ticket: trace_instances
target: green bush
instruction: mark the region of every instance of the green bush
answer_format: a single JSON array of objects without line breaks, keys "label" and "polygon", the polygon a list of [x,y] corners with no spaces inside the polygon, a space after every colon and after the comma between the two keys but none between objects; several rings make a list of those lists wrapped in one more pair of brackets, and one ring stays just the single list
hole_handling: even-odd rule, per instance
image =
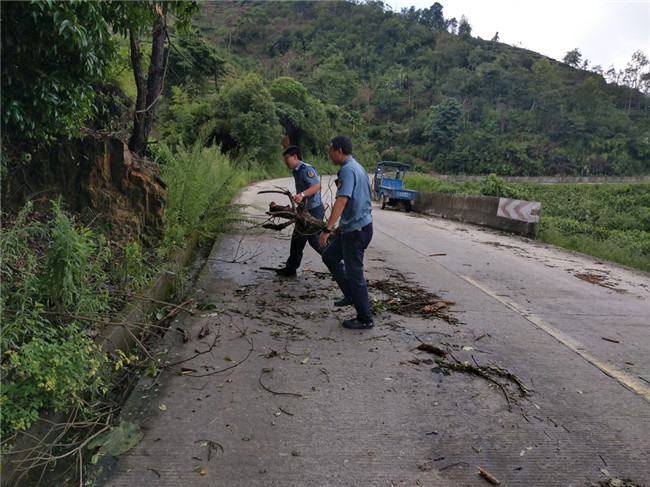
[{"label": "green bush", "polygon": [[0,247],[3,256],[0,283],[3,326],[1,339],[2,359],[0,372],[2,381],[0,426],[4,448],[18,430],[25,430],[37,418],[41,408],[66,409],[85,406],[87,400],[106,391],[104,376],[100,372],[108,360],[89,336],[77,315],[99,320],[108,308],[108,296],[104,288],[108,278],[103,268],[111,253],[90,230],[77,224],[62,210],[60,200],[53,203],[52,219],[44,224],[31,217],[32,205],[28,203],[10,228],[4,228],[0,238]]},{"label": "green bush", "polygon": [[45,273],[41,280],[42,286],[40,294],[46,298],[50,307],[89,315],[108,309],[108,293],[104,285],[108,278],[104,269],[110,258],[110,249],[105,243],[102,236],[96,237],[89,228],[77,225],[62,211],[60,200],[53,203],[53,216],[51,228],[51,239],[45,263]]},{"label": "green bush", "polygon": [[480,194],[486,196],[490,196],[507,198],[524,199],[520,197],[521,192],[516,190],[513,186],[507,184],[504,179],[498,177],[496,174],[492,173],[487,176],[480,186]]},{"label": "green bush", "polygon": [[19,347],[3,350],[2,378],[3,384],[1,395],[2,409],[2,428],[3,438],[11,437],[16,430],[25,430],[38,417],[40,408],[53,408],[59,410],[67,410],[74,407],[86,408],[89,392],[97,394],[106,392],[105,381],[100,372],[106,360],[101,354],[99,347],[87,336],[81,324],[75,322],[54,328],[51,323],[43,322]]},{"label": "green bush", "polygon": [[127,242],[124,246],[121,260],[117,263],[114,274],[114,278],[117,284],[125,291],[133,291],[145,286],[158,268],[154,265],[148,265],[141,245],[136,242]]},{"label": "green bush", "polygon": [[542,219],[538,239],[547,243],[583,253],[602,259],[650,272],[650,233],[637,230],[622,231],[618,230],[610,230],[600,227],[594,227],[588,223],[548,216]]},{"label": "green bush", "polygon": [[[107,289],[137,290],[148,282],[157,266],[145,261],[150,258],[137,242],[127,242],[113,253],[103,236],[78,223],[64,211],[62,201],[53,202],[51,215],[37,214],[30,202],[8,226],[5,219],[0,239],[2,258],[0,269],[0,309],[3,319],[1,350],[0,430],[3,450],[8,449],[17,431],[27,429],[39,416],[40,410],[48,408],[67,410],[77,408],[88,416],[96,413],[87,405],[102,397],[112,385],[113,375],[123,364],[118,360],[113,366],[90,336],[90,329],[107,318],[123,302],[111,300]],[[162,145],[157,153],[166,160],[162,170],[169,192],[165,238],[167,249],[184,244],[186,237],[198,229],[206,239],[212,239],[231,223],[241,218],[230,202],[241,187],[264,174],[252,164],[248,170],[233,166],[217,147],[204,148],[198,141],[193,147],[172,150]],[[156,257],[164,259],[169,254],[164,250]]]}]

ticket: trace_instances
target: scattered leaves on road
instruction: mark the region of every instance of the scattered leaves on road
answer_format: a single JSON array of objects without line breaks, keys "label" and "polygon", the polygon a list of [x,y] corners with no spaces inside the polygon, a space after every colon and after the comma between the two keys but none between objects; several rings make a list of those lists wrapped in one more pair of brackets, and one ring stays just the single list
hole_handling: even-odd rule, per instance
[{"label": "scattered leaves on road", "polygon": [[[422,288],[416,286],[405,284],[406,279],[401,276],[395,276],[403,282],[396,282],[397,279],[369,281],[367,287],[380,291],[386,295],[386,299],[381,300],[381,309],[397,314],[409,316],[418,315],[427,318],[433,316],[439,317],[451,324],[457,324],[458,320],[449,314],[449,306],[456,304],[452,301],[445,301],[435,294],[429,292]],[[373,306],[373,312],[378,307]]]}]

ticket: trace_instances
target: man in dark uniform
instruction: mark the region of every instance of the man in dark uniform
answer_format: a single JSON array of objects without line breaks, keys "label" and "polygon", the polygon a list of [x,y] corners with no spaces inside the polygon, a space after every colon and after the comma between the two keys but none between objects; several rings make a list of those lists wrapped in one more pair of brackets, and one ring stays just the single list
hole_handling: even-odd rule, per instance
[{"label": "man in dark uniform", "polygon": [[[343,321],[343,327],[350,329],[369,329],[373,327],[373,321],[366,281],[364,275],[364,252],[373,237],[371,191],[368,175],[365,170],[352,156],[352,142],[347,136],[336,136],[331,142],[329,157],[335,165],[341,166],[338,173],[336,198],[325,229],[319,236],[319,244],[325,248],[322,258],[343,293],[343,298],[335,303],[335,306],[355,305],[357,317]],[[340,217],[340,222],[336,233],[332,231]],[[326,244],[331,236],[330,245]]]},{"label": "man in dark uniform", "polygon": [[[324,215],[324,209],[321,199],[321,185],[319,175],[314,167],[302,161],[300,149],[296,146],[288,146],[283,153],[285,165],[291,170],[295,181],[296,193],[292,198],[295,203],[300,204],[304,203],[306,209],[315,219],[322,220]],[[294,276],[301,263],[306,242],[320,254],[324,251],[318,244],[318,234],[307,234],[304,226],[296,223],[291,240],[289,257],[284,267],[275,270],[280,276]]]}]

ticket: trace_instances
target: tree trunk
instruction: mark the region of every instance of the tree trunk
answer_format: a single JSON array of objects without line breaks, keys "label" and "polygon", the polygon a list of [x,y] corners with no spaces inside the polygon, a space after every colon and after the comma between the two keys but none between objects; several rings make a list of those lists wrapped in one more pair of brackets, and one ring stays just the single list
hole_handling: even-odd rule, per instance
[{"label": "tree trunk", "polygon": [[129,144],[130,151],[144,156],[147,146],[147,142],[153,127],[156,107],[162,92],[165,72],[164,47],[167,32],[163,16],[159,14],[154,22],[152,34],[152,50],[147,80],[144,79],[141,60],[142,56],[137,40],[131,32],[131,55],[137,90],[137,97],[133,132]]},{"label": "tree trunk", "polygon": [[[147,102],[146,82],[144,76],[142,66],[142,55],[139,42],[137,38],[137,34],[131,31],[130,36],[131,59],[134,76],[137,92],[137,96],[134,115],[134,125],[132,134],[128,144],[131,151],[138,154],[138,148],[142,146],[141,137]],[[146,148],[146,138],[144,142]]]}]

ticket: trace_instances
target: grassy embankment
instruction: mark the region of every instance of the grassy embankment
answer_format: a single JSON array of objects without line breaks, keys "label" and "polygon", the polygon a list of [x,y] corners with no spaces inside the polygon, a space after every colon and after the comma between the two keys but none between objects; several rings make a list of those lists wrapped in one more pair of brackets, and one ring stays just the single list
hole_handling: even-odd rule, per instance
[{"label": "grassy embankment", "polygon": [[605,260],[650,272],[650,183],[603,183],[597,184],[575,183],[546,184],[534,183],[506,183],[501,179],[491,176],[480,182],[449,182],[422,175],[407,175],[406,187],[420,191],[477,194],[506,197],[542,202],[542,207],[537,239],[546,243],[573,250]]},{"label": "grassy embankment", "polygon": [[[172,150],[161,147],[159,151],[160,172],[167,185],[169,194],[164,239],[157,248],[143,248],[138,241],[111,242],[102,233],[102,228],[91,228],[79,222],[77,216],[67,213],[64,200],[53,202],[52,215],[37,214],[29,203],[16,219],[4,223],[0,246],[3,256],[0,272],[0,313],[3,317],[3,331],[0,342],[3,358],[0,372],[2,379],[0,427],[2,451],[9,451],[18,432],[29,428],[45,409],[78,410],[80,418],[91,423],[105,415],[120,374],[127,365],[136,370],[151,369],[151,358],[121,355],[117,359],[102,353],[100,344],[91,338],[98,334],[97,323],[110,322],[113,315],[125,305],[124,297],[136,292],[148,284],[156,273],[164,270],[182,277],[183,269],[176,269],[173,262],[176,250],[184,246],[188,236],[198,230],[201,241],[208,244],[242,218],[230,202],[241,188],[252,181],[278,175],[285,169],[281,163],[265,167],[250,165],[240,167],[215,147],[204,147],[198,143],[191,147]],[[82,448],[73,442],[66,449],[68,454]]]}]

